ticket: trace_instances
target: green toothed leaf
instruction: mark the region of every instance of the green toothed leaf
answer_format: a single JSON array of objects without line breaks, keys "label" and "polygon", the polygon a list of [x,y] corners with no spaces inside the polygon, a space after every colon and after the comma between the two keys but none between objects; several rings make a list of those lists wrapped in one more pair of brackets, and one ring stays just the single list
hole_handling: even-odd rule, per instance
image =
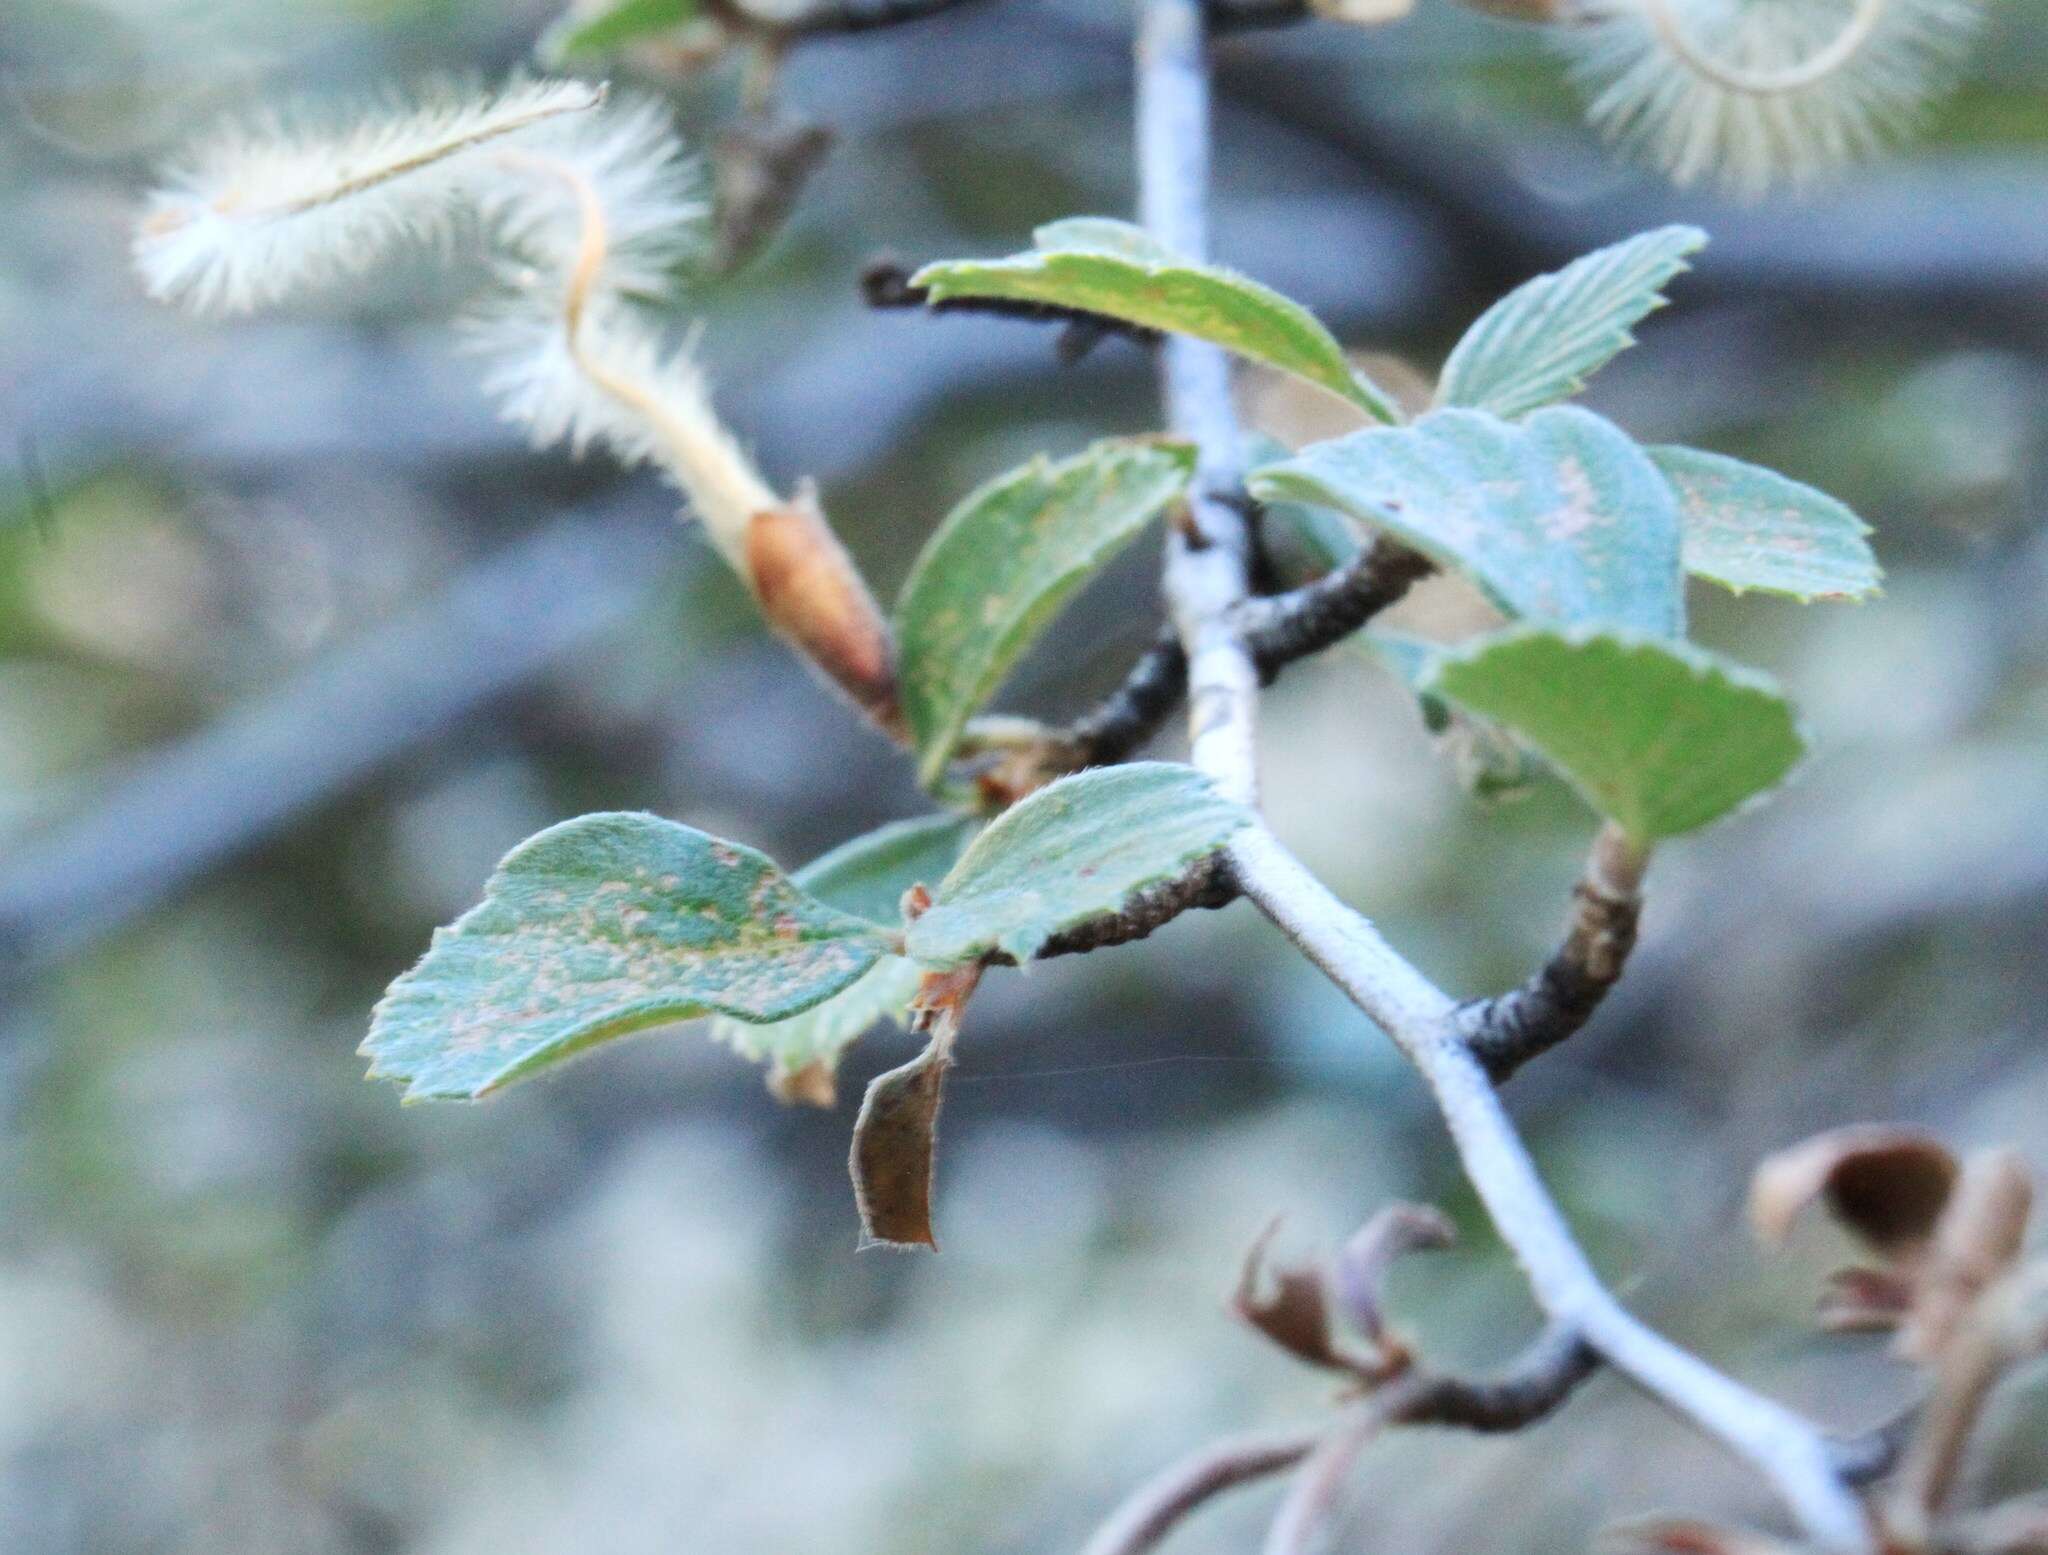
[{"label": "green toothed leaf", "polygon": [[1185,764],[1141,762],[1084,771],[1049,785],[1008,810],[977,837],[936,891],[934,903],[907,931],[907,951],[915,959],[936,969],[960,965],[999,951],[1027,963],[1052,936],[1122,909],[1134,894],[1179,878],[1189,866],[1218,851],[1252,818],[1244,808],[1219,794],[1206,777]]},{"label": "green toothed leaf", "polygon": [[1685,644],[1609,633],[1520,627],[1438,659],[1428,689],[1511,729],[1569,777],[1596,809],[1643,843],[1686,832],[1714,820],[1785,779],[1804,751],[1791,708],[1772,682]]},{"label": "green toothed leaf", "polygon": [[649,814],[597,813],[551,827],[513,849],[490,879],[482,903],[436,935],[424,959],[390,986],[361,1050],[372,1059],[371,1075],[406,1081],[408,1099],[474,1099],[547,1068],[606,1039],[715,1011],[750,1021],[779,1021],[816,1005],[855,981],[891,947],[890,931],[827,906],[798,888],[760,853]]},{"label": "green toothed leaf", "polygon": [[1182,444],[1109,440],[1058,464],[1041,457],[976,489],[946,517],[913,566],[895,611],[901,693],[919,754],[920,780],[929,786],[939,780],[964,728],[1071,595],[1186,489],[1194,470],[1194,452]]},{"label": "green toothed leaf", "polygon": [[1676,638],[1684,629],[1678,510],[1670,484],[1631,439],[1604,419],[1577,407],[1551,407],[1514,424],[1479,410],[1439,410],[1404,428],[1370,428],[1306,448],[1294,457],[1253,471],[1248,485],[1255,498],[1323,505],[1392,534],[1447,568],[1466,573],[1506,614],[1567,625],[1601,623]]},{"label": "green toothed leaf", "polygon": [[1869,598],[1880,591],[1882,573],[1866,540],[1870,529],[1847,507],[1826,494],[1764,468],[1703,450],[1666,446],[1646,450],[1678,494],[1685,565],[1689,571],[1740,593],[1752,588],[1805,601]]},{"label": "green toothed leaf", "polygon": [[1300,378],[1337,395],[1383,423],[1398,423],[1400,416],[1389,396],[1350,366],[1340,344],[1308,310],[1267,287],[1221,267],[1189,262],[1167,251],[1140,228],[1107,218],[1070,218],[1037,229],[1032,252],[996,260],[943,261],[927,265],[912,277],[912,285],[928,288],[933,303],[962,298],[1000,299],[1044,304],[1102,315],[1146,328],[1208,340],[1236,354]]},{"label": "green toothed leaf", "polygon": [[[902,895],[914,885],[936,887],[952,867],[976,823],[960,816],[942,815],[894,823],[850,841],[793,873],[793,882],[830,907],[873,922],[898,921]],[[818,1065],[832,1071],[845,1047],[886,1018],[903,1023],[905,1009],[923,973],[913,960],[886,954],[857,981],[803,1013],[772,1023],[748,1023],[721,1016],[712,1021],[712,1034],[748,1057],[771,1062],[787,1073]]]},{"label": "green toothed leaf", "polygon": [[1632,327],[1663,303],[1662,287],[1687,267],[1686,258],[1704,245],[1707,235],[1692,226],[1670,226],[1647,232],[1581,257],[1557,272],[1535,278],[1501,299],[1467,330],[1444,364],[1436,403],[1482,409],[1509,419],[1576,394],[1592,373],[1634,342]]}]

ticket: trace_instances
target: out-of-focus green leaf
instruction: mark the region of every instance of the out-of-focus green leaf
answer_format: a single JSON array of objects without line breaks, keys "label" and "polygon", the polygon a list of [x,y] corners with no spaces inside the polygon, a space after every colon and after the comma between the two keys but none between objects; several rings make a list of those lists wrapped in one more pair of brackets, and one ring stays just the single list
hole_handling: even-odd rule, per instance
[{"label": "out-of-focus green leaf", "polygon": [[[960,816],[940,815],[890,824],[847,843],[794,872],[793,882],[830,907],[876,923],[898,921],[902,894],[917,884],[935,887],[953,866],[975,823]],[[845,1047],[884,1018],[900,1023],[923,973],[913,960],[886,954],[855,983],[800,1014],[772,1023],[748,1023],[721,1016],[712,1022],[712,1032],[747,1057],[774,1063],[780,1073],[795,1074],[819,1066],[829,1075]]]},{"label": "out-of-focus green leaf", "polygon": [[1107,218],[1072,218],[1037,229],[1032,252],[993,261],[942,261],[923,267],[911,284],[928,288],[932,302],[963,298],[992,298],[1048,304],[1112,317],[1139,326],[1211,341],[1227,350],[1316,384],[1388,424],[1401,419],[1390,397],[1349,365],[1340,344],[1309,311],[1271,289],[1224,268],[1188,262],[1163,249],[1140,228]]},{"label": "out-of-focus green leaf", "polygon": [[1596,809],[1644,844],[1702,826],[1783,780],[1804,750],[1791,708],[1772,682],[1681,643],[1600,632],[1517,627],[1438,660],[1428,688],[1515,731],[1568,776]]},{"label": "out-of-focus green leaf", "polygon": [[615,1036],[716,1011],[751,1021],[777,1021],[810,1008],[854,982],[891,947],[889,931],[820,903],[790,882],[765,855],[646,813],[600,813],[559,824],[528,839],[504,858],[477,907],[437,933],[424,959],[394,983],[376,1011],[363,1051],[372,1061],[371,1075],[408,1082],[407,1099],[475,1099]]},{"label": "out-of-focus green leaf", "polygon": [[1052,936],[1123,908],[1134,894],[1178,878],[1191,864],[1220,850],[1251,817],[1243,807],[1224,797],[1195,768],[1175,763],[1141,762],[1089,770],[1061,779],[1009,809],[976,838],[937,890],[934,903],[907,931],[907,953],[929,967],[950,968],[998,951],[1026,963]]},{"label": "out-of-focus green leaf", "polygon": [[986,484],[965,498],[943,521],[913,566],[895,611],[901,692],[920,757],[920,777],[928,786],[939,779],[963,729],[1071,594],[1136,536],[1145,524],[1184,492],[1195,468],[1193,450],[1179,444],[1108,441],[1058,464],[1041,457]]},{"label": "out-of-focus green leaf", "polygon": [[1557,271],[1533,279],[1501,299],[1468,329],[1445,362],[1436,403],[1482,409],[1510,419],[1578,393],[1588,376],[1634,342],[1632,326],[1664,303],[1662,287],[1687,267],[1686,258],[1705,244],[1707,234],[1691,226],[1664,226],[1586,255]]},{"label": "out-of-focus green leaf", "polygon": [[593,9],[571,10],[546,36],[540,49],[545,58],[563,60],[615,50],[644,36],[672,31],[697,18],[702,9],[701,0],[619,0]]},{"label": "out-of-focus green leaf", "polygon": [[1743,461],[1696,449],[1665,446],[1646,450],[1678,492],[1684,563],[1689,571],[1741,593],[1751,588],[1807,601],[1869,598],[1880,591],[1882,572],[1867,542],[1869,528],[1844,504],[1809,486]]},{"label": "out-of-focus green leaf", "polygon": [[1577,407],[1550,407],[1514,424],[1479,410],[1438,410],[1406,428],[1369,428],[1306,448],[1291,459],[1252,472],[1249,490],[1261,500],[1290,500],[1327,506],[1391,533],[1445,567],[1463,572],[1509,615],[1566,625],[1599,624],[1676,637],[1684,631],[1678,504],[1669,484],[1634,441],[1602,418]]}]

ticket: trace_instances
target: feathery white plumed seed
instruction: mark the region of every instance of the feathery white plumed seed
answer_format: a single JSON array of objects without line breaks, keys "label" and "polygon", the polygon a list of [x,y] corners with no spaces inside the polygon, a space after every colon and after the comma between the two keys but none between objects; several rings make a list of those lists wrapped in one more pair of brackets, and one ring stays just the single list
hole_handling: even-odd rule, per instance
[{"label": "feathery white plumed seed", "polygon": [[1978,0],[1585,0],[1585,24],[1559,30],[1596,126],[1683,185],[1709,180],[1750,198],[1780,184],[1801,184],[1838,165],[1873,152],[1890,136],[1907,127],[1929,98],[1948,86],[1978,22]]},{"label": "feathery white plumed seed", "polygon": [[569,81],[517,84],[497,94],[367,117],[329,134],[303,129],[304,113],[218,133],[154,201],[136,236],[136,259],[152,294],[207,314],[248,311],[370,266],[400,240],[444,241],[464,219],[476,223],[496,257],[492,289],[465,323],[473,343],[491,362],[484,385],[540,447],[566,441],[577,454],[599,443],[627,462],[653,462],[682,489],[713,542],[745,576],[750,521],[781,502],[718,419],[687,344],[673,344],[633,299],[663,295],[704,242],[701,180],[659,104],[607,101],[602,90]]},{"label": "feathery white plumed seed", "polygon": [[464,215],[475,211],[490,179],[479,164],[482,149],[602,104],[603,90],[578,82],[523,82],[491,95],[457,97],[444,90],[430,103],[323,127],[302,107],[223,127],[191,151],[151,200],[134,238],[134,259],[151,295],[206,315],[248,312],[369,268],[400,241],[444,241]]}]

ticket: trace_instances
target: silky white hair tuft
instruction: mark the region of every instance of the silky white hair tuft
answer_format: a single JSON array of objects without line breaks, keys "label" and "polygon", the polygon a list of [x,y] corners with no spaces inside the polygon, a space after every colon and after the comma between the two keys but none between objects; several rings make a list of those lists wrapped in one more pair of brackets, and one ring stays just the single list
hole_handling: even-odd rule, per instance
[{"label": "silky white hair tuft", "polygon": [[1980,19],[1977,0],[1581,0],[1582,24],[1556,30],[1589,99],[1588,117],[1603,133],[1632,150],[1682,186],[1709,179],[1746,198],[1782,184],[1798,185],[1874,150],[1910,125],[1928,100],[1950,84]]},{"label": "silky white hair tuft", "polygon": [[538,130],[564,115],[586,113],[603,103],[603,90],[576,81],[534,81],[484,95],[436,87],[423,105],[364,112],[341,119],[298,105],[223,124],[186,154],[151,197],[134,239],[134,259],[151,296],[208,316],[254,311],[370,268],[400,242],[444,242],[464,217],[475,213],[491,179],[476,155],[489,144]]},{"label": "silky white hair tuft", "polygon": [[366,115],[323,130],[303,108],[219,131],[199,147],[150,203],[134,241],[137,264],[152,295],[203,314],[235,313],[270,305],[370,267],[400,242],[446,243],[464,222],[476,227],[492,254],[491,283],[464,323],[472,343],[491,360],[484,386],[541,447],[565,441],[576,454],[600,443],[627,463],[655,463],[683,490],[716,546],[743,570],[747,524],[779,500],[713,412],[708,388],[686,342],[674,343],[635,299],[665,295],[704,242],[702,180],[659,103],[609,100],[603,89],[576,82],[525,82],[489,95],[437,92],[431,104]]}]

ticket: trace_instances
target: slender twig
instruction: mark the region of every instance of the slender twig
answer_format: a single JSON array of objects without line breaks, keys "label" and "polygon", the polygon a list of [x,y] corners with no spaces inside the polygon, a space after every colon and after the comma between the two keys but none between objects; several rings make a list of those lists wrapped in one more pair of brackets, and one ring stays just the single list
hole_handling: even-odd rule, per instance
[{"label": "slender twig", "polygon": [[[1457,1005],[1309,872],[1261,825],[1241,831],[1230,856],[1243,891],[1397,1043],[1429,1083],[1469,1177],[1501,1235],[1517,1253],[1539,1304],[1554,1321],[1570,1324],[1599,1355],[1654,1396],[1713,1434],[1770,1478],[1816,1544],[1833,1552],[1867,1551],[1870,1541],[1864,1512],[1836,1471],[1828,1444],[1814,1425],[1711,1368],[1641,1324],[1603,1287],[1539,1177],[1480,1060],[1465,1042]],[[1257,798],[1254,729],[1259,673],[1251,653],[1230,622],[1246,593],[1247,527],[1240,511],[1216,495],[1234,486],[1237,441],[1227,364],[1216,347],[1177,336],[1161,354],[1169,429],[1197,443],[1204,483],[1185,527],[1168,546],[1165,593],[1189,656],[1193,761],[1225,792],[1250,803]],[[1199,0],[1145,0],[1138,43],[1140,201],[1147,227],[1171,249],[1197,259],[1203,256],[1208,146],[1208,83]]]},{"label": "slender twig", "polygon": [[1111,763],[1123,759],[1153,734],[1180,703],[1187,686],[1187,657],[1176,632],[1167,627],[1135,662],[1121,684],[1096,707],[1067,726],[1062,736],[1080,758],[1076,766]]},{"label": "slender twig", "polygon": [[810,37],[875,31],[925,20],[967,4],[970,0],[828,0],[787,19],[773,19],[756,11],[743,0],[721,0],[718,9],[742,19],[747,24],[783,38]]},{"label": "slender twig", "polygon": [[1234,612],[1234,624],[1256,663],[1263,681],[1270,683],[1287,664],[1318,653],[1353,633],[1404,596],[1410,587],[1434,568],[1421,553],[1382,538],[1362,548],[1340,567],[1287,593],[1242,600]]},{"label": "slender twig", "polygon": [[1419,1372],[1404,1384],[1406,1395],[1393,1417],[1401,1424],[1426,1424],[1459,1428],[1486,1435],[1518,1431],[1552,1413],[1599,1367],[1599,1356],[1568,1325],[1554,1324],[1527,1346],[1508,1368],[1496,1376],[1475,1379],[1447,1373]]},{"label": "slender twig", "polygon": [[[1116,912],[1101,915],[1049,938],[1037,953],[1037,959],[1086,953],[1144,938],[1188,910],[1221,908],[1236,900],[1239,893],[1225,858],[1213,855],[1175,879],[1133,894]],[[1004,956],[992,957],[993,964],[1004,964]]]},{"label": "slender twig", "polygon": [[1554,1325],[1530,1345],[1507,1372],[1496,1378],[1476,1379],[1418,1369],[1372,1394],[1333,1427],[1301,1465],[1270,1528],[1263,1555],[1304,1555],[1320,1543],[1345,1483],[1361,1452],[1387,1427],[1403,1425],[1455,1426],[1487,1434],[1522,1430],[1555,1410],[1598,1366],[1598,1356],[1567,1326]]},{"label": "slender twig", "polygon": [[1216,36],[1263,28],[1288,25],[1308,19],[1311,13],[1305,0],[1206,0],[1205,8],[1209,33]]},{"label": "slender twig", "polygon": [[1648,854],[1611,823],[1601,829],[1574,893],[1573,913],[1560,948],[1524,984],[1504,994],[1467,1003],[1461,1011],[1468,1044],[1497,1084],[1525,1063],[1570,1037],[1586,1023],[1621,975],[1635,942],[1641,904],[1640,885]]},{"label": "slender twig", "polygon": [[1886,1523],[1907,1548],[1924,1547],[1933,1520],[1942,1510],[1960,1472],[1967,1447],[1989,1395],[2002,1378],[2017,1365],[2037,1357],[2048,1340],[2048,1262],[2026,1267],[1986,1291],[1956,1325],[1938,1362],[1931,1393],[1903,1453],[1886,1502]]},{"label": "slender twig", "polygon": [[[1366,548],[1343,566],[1289,593],[1243,599],[1234,623],[1249,647],[1262,682],[1270,683],[1283,669],[1340,641],[1399,599],[1431,567],[1425,558],[1401,546],[1385,543]],[[1181,701],[1187,686],[1187,656],[1176,631],[1168,626],[1135,662],[1122,683],[1094,708],[1047,738],[1063,771],[1122,760],[1156,732]]]},{"label": "slender twig", "polygon": [[[1565,1329],[1552,1328],[1536,1339],[1499,1376],[1477,1379],[1417,1370],[1374,1394],[1365,1406],[1375,1425],[1436,1425],[1485,1433],[1518,1430],[1556,1409],[1597,1366],[1597,1358]],[[1130,1496],[1091,1538],[1082,1555],[1143,1555],[1161,1543],[1180,1522],[1213,1498],[1232,1489],[1303,1465],[1328,1439],[1351,1431],[1359,1416],[1348,1415],[1337,1421],[1290,1431],[1251,1434],[1223,1439],[1176,1463]]]},{"label": "slender twig", "polygon": [[1144,1555],[1162,1542],[1181,1521],[1220,1494],[1295,1467],[1314,1450],[1328,1429],[1324,1424],[1295,1430],[1239,1435],[1212,1444],[1176,1463],[1129,1497],[1089,1540],[1082,1555]]},{"label": "slender twig", "polygon": [[1392,1390],[1365,1398],[1351,1408],[1323,1437],[1294,1473],[1262,1546],[1263,1555],[1310,1555],[1322,1541],[1345,1486],[1361,1454],[1391,1422],[1390,1406],[1396,1398]]},{"label": "slender twig", "polygon": [[1078,363],[1104,338],[1116,336],[1150,349],[1162,338],[1156,330],[1074,307],[1009,298],[950,297],[934,300],[928,287],[914,284],[911,269],[890,257],[877,257],[865,266],[860,277],[861,297],[869,307],[879,309],[919,309],[936,313],[970,314],[1061,325],[1056,351],[1063,366]]}]

